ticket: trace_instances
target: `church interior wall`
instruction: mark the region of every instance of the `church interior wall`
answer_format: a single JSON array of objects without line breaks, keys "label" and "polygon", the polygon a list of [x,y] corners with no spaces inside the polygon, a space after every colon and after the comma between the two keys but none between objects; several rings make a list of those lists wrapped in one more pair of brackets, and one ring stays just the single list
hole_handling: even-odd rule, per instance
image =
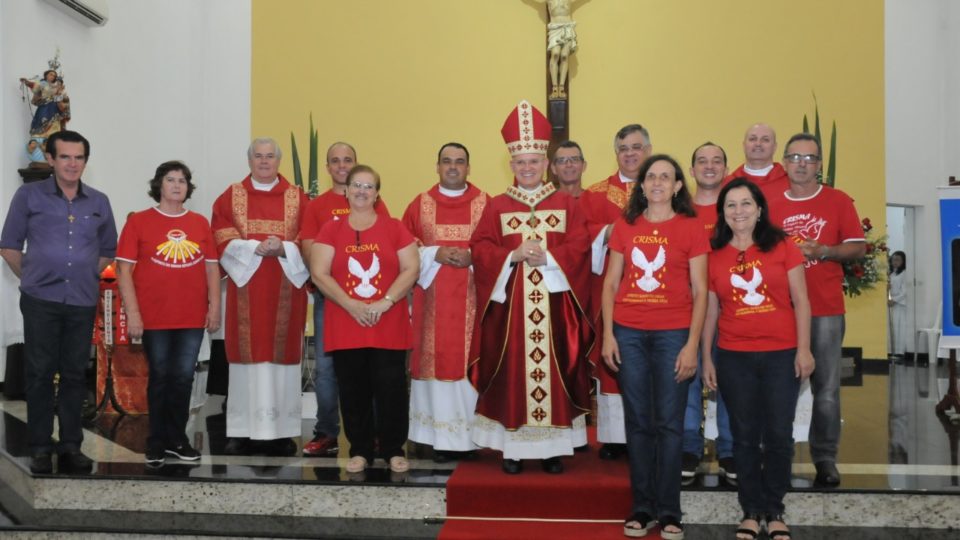
[{"label": "church interior wall", "polygon": [[[655,0],[647,2],[574,2],[579,48],[571,60],[570,135],[583,146],[589,165],[583,181],[591,184],[615,172],[612,136],[622,125],[639,121],[650,129],[654,151],[670,153],[686,164],[694,147],[709,139],[725,146],[733,169],[743,160],[741,140],[748,125],[763,120],[776,128],[782,143],[801,129],[804,113],[812,118],[816,94],[825,131],[836,120],[839,136],[837,186],[855,198],[860,212],[883,230],[885,203],[883,184],[884,85],[884,4],[878,0],[850,3],[815,0],[798,9],[794,4]],[[376,167],[384,180],[381,194],[394,214],[400,214],[413,196],[435,183],[435,155],[440,144],[455,139],[471,149],[471,180],[490,193],[501,193],[510,181],[508,158],[498,132],[508,111],[522,98],[546,110],[545,9],[541,1],[493,1],[479,8],[475,2],[436,0],[415,2],[253,1],[252,131],[277,136],[285,143],[294,130],[302,151],[311,112],[323,147],[338,139],[356,145],[360,161]],[[885,358],[885,324],[876,317],[886,311],[884,286],[849,303],[848,344],[863,347],[865,358]],[[280,172],[291,173],[290,160],[285,160]],[[323,187],[330,182],[321,170]]]},{"label": "church interior wall", "polygon": [[[31,116],[17,86],[19,78],[40,75],[59,47],[65,85],[72,102],[70,128],[79,131],[91,141],[91,156],[83,179],[110,196],[119,230],[128,212],[140,210],[155,204],[147,195],[147,182],[161,162],[180,158],[192,168],[197,189],[187,207],[208,216],[215,197],[229,184],[248,173],[245,155],[250,133],[250,0],[214,0],[199,2],[188,0],[130,0],[109,2],[110,18],[104,27],[86,27],[43,1],[4,1],[0,3],[0,63],[2,111],[0,162],[5,171],[0,182],[0,221],[5,217],[11,196],[22,182],[14,170],[28,164],[23,151]],[[17,304],[17,280],[4,264],[0,281],[0,321],[4,345],[22,340],[22,325]],[[0,347],[0,378],[2,371],[5,347]]]},{"label": "church interior wall", "polygon": [[[110,193],[119,225],[127,212],[148,207],[144,184],[158,163],[174,157],[188,162],[199,186],[189,206],[204,213],[226,184],[247,174],[243,153],[251,134],[278,137],[286,153],[281,173],[290,175],[289,133],[295,131],[303,153],[310,112],[318,128],[321,148],[339,138],[356,144],[361,158],[383,173],[385,199],[397,215],[414,195],[435,181],[434,156],[441,142],[458,139],[471,149],[473,181],[490,192],[500,192],[509,180],[508,160],[498,133],[505,113],[522,97],[545,107],[544,8],[538,2],[497,0],[481,9],[467,1],[423,0],[414,4],[385,2],[218,0],[204,2],[132,0],[110,3],[111,19],[104,28],[85,28],[43,2],[0,2],[0,100],[4,122],[0,132],[0,164],[10,171],[25,164],[21,143],[30,119],[14,81],[40,73],[58,44],[74,115],[70,127],[89,136],[94,146],[86,179]],[[777,128],[781,142],[798,129],[803,113],[812,114],[814,90],[825,122],[837,121],[840,137],[838,186],[855,196],[861,213],[882,226],[885,202],[918,206],[919,241],[927,250],[917,268],[924,303],[936,302],[939,292],[939,255],[931,232],[936,221],[931,189],[959,170],[960,70],[954,63],[960,34],[960,7],[947,0],[920,2],[893,0],[852,3],[812,1],[801,10],[775,3],[736,2],[729,4],[692,0],[688,2],[576,2],[574,12],[581,47],[571,61],[571,136],[582,143],[589,165],[584,181],[597,181],[615,170],[611,135],[624,123],[639,121],[651,128],[655,150],[671,153],[686,163],[692,147],[709,138],[725,146],[734,166],[741,161],[740,140],[748,123],[765,120]],[[884,356],[876,331],[883,291],[852,303],[847,344],[864,344],[866,357]],[[17,339],[16,280],[5,266],[0,281],[2,336],[7,343]],[[0,182],[0,220],[20,179],[8,172]],[[933,317],[919,312],[922,324]]]}]

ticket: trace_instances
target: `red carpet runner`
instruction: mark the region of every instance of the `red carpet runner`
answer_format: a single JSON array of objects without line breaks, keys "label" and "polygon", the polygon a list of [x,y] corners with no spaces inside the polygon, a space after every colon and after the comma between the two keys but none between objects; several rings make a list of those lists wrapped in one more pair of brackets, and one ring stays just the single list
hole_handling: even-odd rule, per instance
[{"label": "red carpet runner", "polygon": [[[445,540],[464,539],[511,539],[532,540],[540,538],[561,539],[623,539],[622,521],[630,512],[630,500],[628,468],[624,456],[615,461],[600,461],[592,428],[590,452],[578,452],[575,456],[562,458],[566,472],[559,475],[548,475],[541,470],[539,460],[524,460],[524,472],[518,475],[507,475],[502,472],[500,452],[481,451],[479,460],[460,463],[447,483],[447,519],[438,538]],[[579,523],[575,520],[616,520],[615,523]],[[497,519],[463,520],[455,517],[490,518]],[[655,531],[645,538],[658,539],[660,535]],[[571,521],[529,521],[538,519]]]}]

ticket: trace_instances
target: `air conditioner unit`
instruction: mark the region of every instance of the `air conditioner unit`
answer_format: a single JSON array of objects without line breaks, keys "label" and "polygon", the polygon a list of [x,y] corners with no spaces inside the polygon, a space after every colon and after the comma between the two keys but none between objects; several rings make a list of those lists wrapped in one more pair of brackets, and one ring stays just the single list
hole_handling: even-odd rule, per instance
[{"label": "air conditioner unit", "polygon": [[105,25],[109,17],[109,11],[107,0],[45,0],[45,1],[87,26],[101,26]]}]

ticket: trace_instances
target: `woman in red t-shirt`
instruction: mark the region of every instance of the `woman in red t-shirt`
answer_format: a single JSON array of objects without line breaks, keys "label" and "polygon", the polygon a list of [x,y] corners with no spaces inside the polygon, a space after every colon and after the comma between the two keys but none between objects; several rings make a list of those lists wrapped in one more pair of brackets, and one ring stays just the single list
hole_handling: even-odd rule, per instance
[{"label": "woman in red t-shirt", "polygon": [[220,278],[217,254],[209,223],[205,217],[185,209],[183,204],[195,190],[190,169],[180,161],[169,161],[160,165],[150,182],[148,194],[160,204],[129,216],[121,233],[116,257],[118,285],[127,319],[128,337],[142,340],[149,367],[148,389],[149,432],[145,458],[149,466],[162,466],[166,454],[184,460],[197,460],[201,456],[190,444],[185,434],[196,363],[205,330],[213,333],[220,327]]},{"label": "woman in red t-shirt", "polygon": [[[810,347],[810,306],[806,292],[802,254],[780,229],[770,223],[767,203],[760,189],[746,178],[735,178],[720,191],[717,205],[718,219],[711,245],[714,250],[709,257],[709,288],[707,317],[702,339],[703,381],[711,389],[719,387],[727,405],[734,442],[734,456],[738,479],[738,498],[744,514],[736,537],[748,540],[756,537],[765,519],[769,537],[790,538],[783,516],[783,498],[790,484],[793,449],[793,422],[800,384],[815,369]],[[718,329],[716,365],[711,355],[711,344]]]},{"label": "woman in red t-shirt", "polygon": [[406,297],[419,275],[419,256],[416,241],[399,220],[378,214],[374,206],[379,196],[380,177],[371,167],[357,164],[348,175],[346,194],[351,211],[346,218],[328,221],[320,230],[311,248],[310,267],[313,280],[326,300],[323,335],[325,349],[333,358],[345,434],[350,443],[350,459],[345,469],[352,473],[362,472],[375,457],[375,440],[379,441],[379,451],[394,472],[405,472],[410,468],[403,449],[408,433],[408,398],[406,390],[406,351],[412,347],[411,326]]},{"label": "woman in red t-shirt", "polygon": [[624,522],[624,535],[642,536],[658,521],[663,539],[683,539],[682,511],[680,505],[683,425],[689,382],[697,369],[697,351],[706,309],[708,240],[703,225],[696,217],[681,167],[672,157],[654,154],[645,162],[639,173],[639,184],[632,193],[623,217],[615,222],[609,239],[610,257],[602,295],[603,342],[601,354],[605,362],[617,375],[622,394],[633,500],[631,514]]}]

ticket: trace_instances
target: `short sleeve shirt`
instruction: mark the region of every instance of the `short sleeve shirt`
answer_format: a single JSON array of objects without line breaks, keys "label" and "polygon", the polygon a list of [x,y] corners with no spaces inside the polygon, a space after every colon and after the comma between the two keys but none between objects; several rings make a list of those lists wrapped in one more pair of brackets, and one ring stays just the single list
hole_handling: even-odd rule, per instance
[{"label": "short sleeve shirt", "polygon": [[[347,219],[327,221],[315,238],[315,242],[332,246],[335,250],[331,268],[331,275],[348,297],[370,303],[381,300],[400,273],[398,251],[415,242],[414,238],[398,219],[380,216],[370,228],[358,232],[351,227]],[[411,328],[407,301],[405,297],[396,299],[394,306],[382,314],[379,323],[371,327],[360,326],[347,311],[332,301],[326,302],[324,318],[324,345],[327,352],[339,350],[371,347],[386,349],[408,349],[412,347]]]},{"label": "short sleeve shirt", "polygon": [[205,263],[216,263],[218,259],[209,223],[203,215],[188,211],[178,215],[167,215],[154,207],[132,215],[122,230],[118,247],[117,260],[134,263],[133,279],[144,328],[150,330],[192,328],[203,328],[208,308],[208,292]]},{"label": "short sleeve shirt", "polygon": [[702,223],[695,218],[678,215],[664,222],[652,223],[641,216],[631,225],[621,218],[616,221],[609,241],[610,249],[622,254],[624,259],[623,276],[615,297],[613,320],[621,325],[644,330],[661,330],[689,328],[692,314],[692,295],[690,281],[690,260],[709,251],[707,236]]},{"label": "short sleeve shirt", "polygon": [[761,252],[755,245],[741,252],[729,244],[711,253],[708,260],[709,290],[717,295],[720,307],[718,347],[735,351],[771,351],[791,349],[797,347],[796,321],[789,287],[788,270],[803,264],[804,257],[794,243],[787,239],[780,242],[769,252]]}]

